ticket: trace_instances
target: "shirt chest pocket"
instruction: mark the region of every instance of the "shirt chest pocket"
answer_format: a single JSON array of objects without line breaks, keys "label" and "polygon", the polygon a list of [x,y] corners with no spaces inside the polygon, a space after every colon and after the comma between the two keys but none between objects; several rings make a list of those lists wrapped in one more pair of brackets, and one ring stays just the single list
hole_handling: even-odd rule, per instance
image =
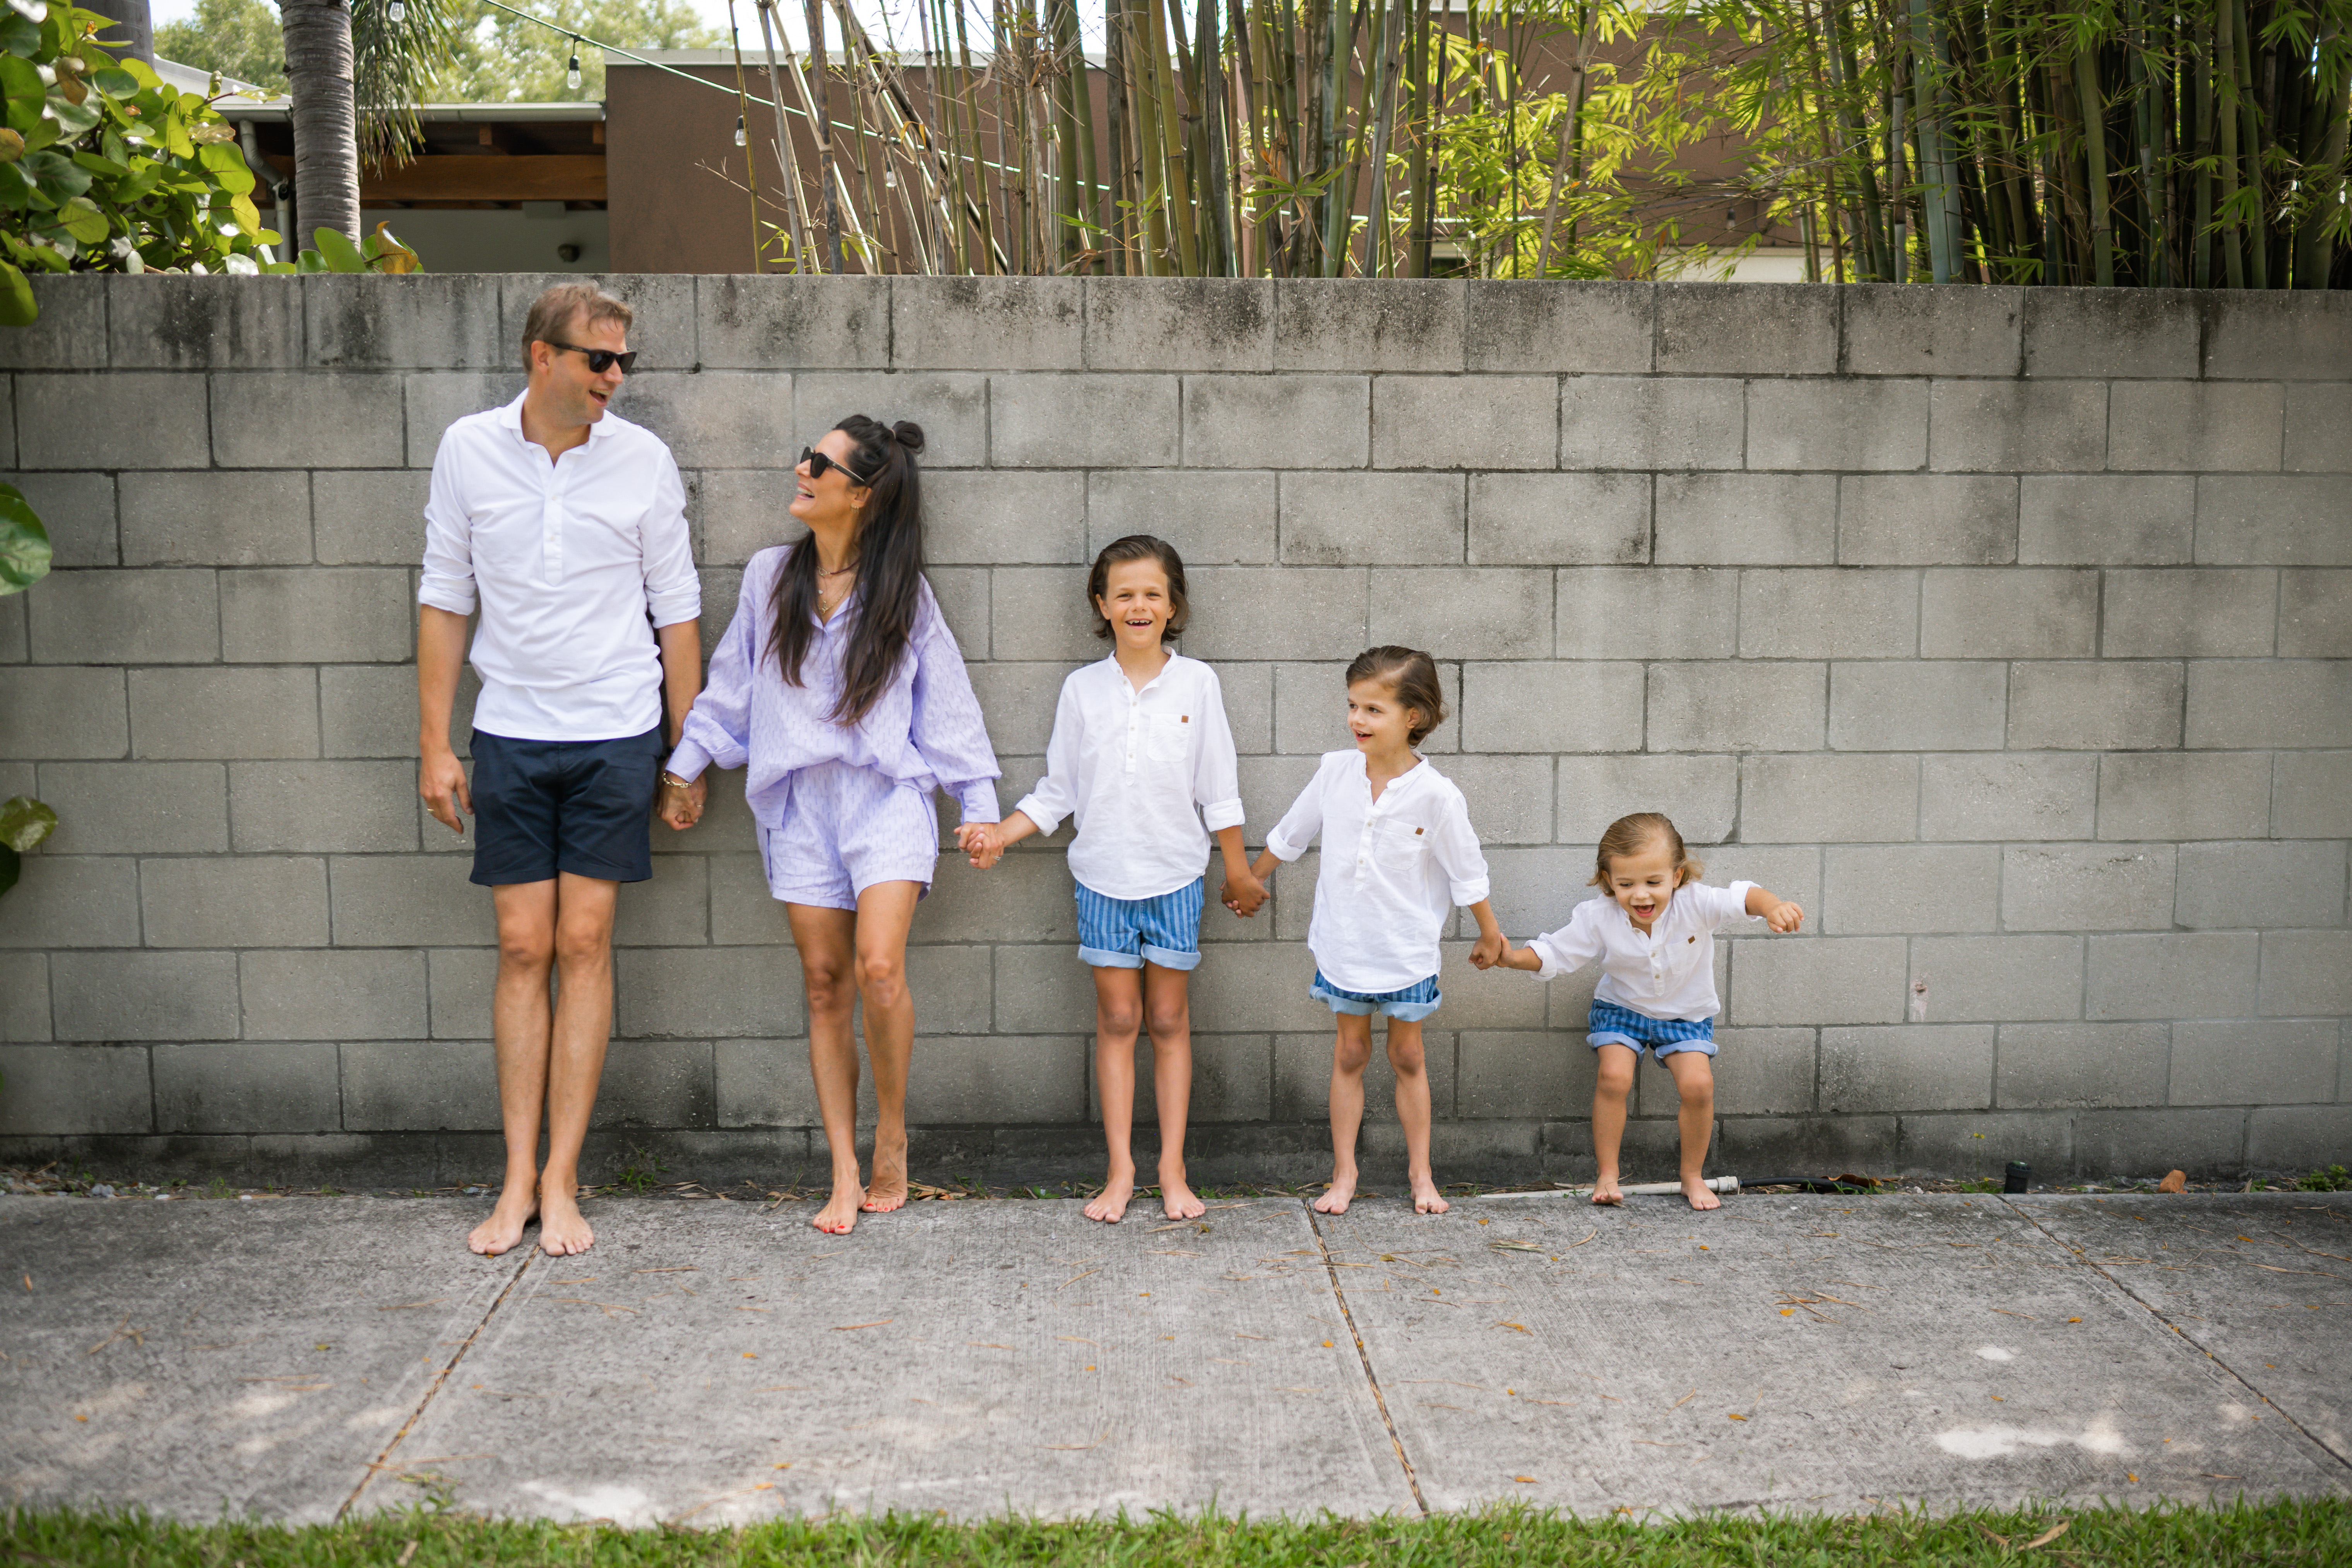
[{"label": "shirt chest pocket", "polygon": [[1191,714],[1149,713],[1141,716],[1145,755],[1154,762],[1165,763],[1186,763],[1192,760],[1195,724]]},{"label": "shirt chest pocket", "polygon": [[1395,876],[1418,877],[1426,865],[1431,852],[1430,838],[1424,827],[1400,820],[1383,819],[1368,823],[1363,841],[1364,852],[1384,871]]}]

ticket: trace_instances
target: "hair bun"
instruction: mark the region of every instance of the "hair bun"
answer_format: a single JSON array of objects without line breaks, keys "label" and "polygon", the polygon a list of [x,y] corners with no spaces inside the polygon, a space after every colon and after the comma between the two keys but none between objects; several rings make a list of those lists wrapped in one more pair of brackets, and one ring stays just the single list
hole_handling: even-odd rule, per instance
[{"label": "hair bun", "polygon": [[890,426],[890,431],[900,446],[909,453],[919,454],[924,447],[925,438],[921,426],[910,420],[899,420]]}]

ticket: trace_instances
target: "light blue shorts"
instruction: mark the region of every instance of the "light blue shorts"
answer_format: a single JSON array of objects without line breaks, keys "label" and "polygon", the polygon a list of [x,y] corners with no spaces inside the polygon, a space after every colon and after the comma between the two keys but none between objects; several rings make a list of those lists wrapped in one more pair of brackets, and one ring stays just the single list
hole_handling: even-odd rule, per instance
[{"label": "light blue shorts", "polygon": [[1692,1020],[1664,1020],[1654,1018],[1621,1005],[1596,998],[1591,1005],[1588,1021],[1588,1043],[1596,1049],[1605,1044],[1617,1044],[1633,1049],[1638,1058],[1647,1048],[1659,1060],[1679,1052],[1696,1052],[1711,1057],[1718,1053],[1712,1037],[1713,1018]]},{"label": "light blue shorts", "polygon": [[1341,990],[1327,980],[1318,968],[1310,985],[1310,996],[1328,1004],[1335,1014],[1357,1016],[1381,1015],[1399,1021],[1420,1022],[1437,1011],[1442,1002],[1437,975],[1432,975],[1409,986],[1385,994],[1360,994]]},{"label": "light blue shorts", "polygon": [[1197,879],[1180,889],[1146,900],[1114,900],[1078,883],[1076,892],[1080,957],[1094,967],[1139,968],[1149,963],[1173,970],[1191,970],[1200,963],[1198,935],[1204,898],[1204,879]]},{"label": "light blue shorts", "polygon": [[939,850],[937,817],[927,792],[871,769],[834,761],[794,771],[782,826],[761,835],[763,865],[771,895],[779,901],[855,911],[858,895],[870,886],[895,879],[919,882],[926,895],[935,874]]}]

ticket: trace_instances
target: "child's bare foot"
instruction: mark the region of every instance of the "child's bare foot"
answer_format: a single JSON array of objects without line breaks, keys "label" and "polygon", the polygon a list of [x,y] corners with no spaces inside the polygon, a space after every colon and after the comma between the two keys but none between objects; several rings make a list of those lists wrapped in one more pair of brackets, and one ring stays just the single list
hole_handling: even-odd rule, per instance
[{"label": "child's bare foot", "polygon": [[1450,1210],[1450,1205],[1440,1194],[1431,1175],[1424,1173],[1412,1175],[1411,1184],[1414,1198],[1415,1212],[1421,1214],[1443,1214]]},{"label": "child's bare foot", "polygon": [[1682,1190],[1693,1209],[1701,1211],[1711,1210],[1720,1206],[1720,1199],[1715,1192],[1708,1188],[1703,1177],[1685,1177],[1681,1184]]},{"label": "child's bare foot", "polygon": [[1087,1218],[1108,1224],[1117,1224],[1121,1220],[1134,1192],[1134,1172],[1131,1164],[1123,1172],[1114,1169],[1108,1174],[1102,1192],[1086,1205],[1084,1212]]},{"label": "child's bare foot", "polygon": [[854,1228],[861,1207],[866,1205],[866,1192],[853,1174],[845,1179],[837,1174],[831,1196],[811,1222],[814,1227],[828,1235],[846,1235]]},{"label": "child's bare foot", "polygon": [[1205,1214],[1205,1206],[1192,1192],[1181,1171],[1172,1177],[1163,1171],[1160,1177],[1163,1211],[1167,1218],[1173,1221],[1195,1219]]},{"label": "child's bare foot", "polygon": [[489,1257],[501,1256],[519,1243],[529,1222],[539,1214],[535,1176],[530,1184],[520,1185],[510,1184],[503,1190],[491,1215],[471,1231],[467,1245],[475,1254]]},{"label": "child's bare foot", "polygon": [[877,1131],[871,1180],[867,1184],[862,1208],[868,1213],[887,1213],[903,1206],[908,1198],[907,1148],[903,1130],[896,1139],[887,1141]]},{"label": "child's bare foot", "polygon": [[593,1246],[593,1232],[579,1210],[572,1184],[542,1184],[541,1205],[541,1247],[550,1257],[565,1257],[584,1253]]},{"label": "child's bare foot", "polygon": [[1335,1215],[1345,1214],[1355,1193],[1357,1179],[1354,1172],[1343,1174],[1336,1173],[1324,1193],[1313,1201],[1312,1207],[1316,1212]]},{"label": "child's bare foot", "polygon": [[1617,1177],[1612,1174],[1605,1174],[1597,1178],[1591,1199],[1591,1204],[1604,1205],[1617,1205],[1622,1204],[1622,1195]]}]

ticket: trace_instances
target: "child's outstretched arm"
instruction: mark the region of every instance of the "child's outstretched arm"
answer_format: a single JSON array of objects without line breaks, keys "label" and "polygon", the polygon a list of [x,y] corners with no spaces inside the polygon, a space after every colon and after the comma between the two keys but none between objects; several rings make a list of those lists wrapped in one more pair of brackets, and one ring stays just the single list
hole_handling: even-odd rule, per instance
[{"label": "child's outstretched arm", "polygon": [[1497,966],[1533,973],[1547,981],[1577,969],[1601,956],[1602,949],[1597,925],[1591,916],[1604,900],[1592,900],[1578,905],[1568,924],[1557,931],[1535,938],[1528,947],[1508,948],[1496,962]]},{"label": "child's outstretched arm", "polygon": [[984,869],[992,867],[1010,846],[1036,833],[1037,826],[1024,811],[1016,809],[1010,816],[998,823],[966,822],[956,827],[958,847],[969,856],[973,868]]},{"label": "child's outstretched arm", "polygon": [[1745,910],[1748,915],[1764,917],[1769,929],[1777,933],[1793,932],[1801,928],[1804,911],[1799,905],[1780,899],[1761,886],[1751,885],[1746,894]]},{"label": "child's outstretched arm", "polygon": [[1276,866],[1300,857],[1322,828],[1324,770],[1319,767],[1282,818],[1269,833],[1263,849],[1250,868],[1250,874],[1264,891],[1268,889]]},{"label": "child's outstretched arm", "polygon": [[1481,932],[1469,956],[1473,966],[1483,971],[1505,961],[1510,946],[1492,910],[1490,900],[1483,899],[1469,907]]},{"label": "child's outstretched arm", "polygon": [[1255,915],[1269,895],[1262,879],[1253,871],[1248,860],[1240,825],[1221,828],[1215,835],[1222,854],[1223,865],[1223,882],[1220,900],[1235,914],[1245,919]]}]

